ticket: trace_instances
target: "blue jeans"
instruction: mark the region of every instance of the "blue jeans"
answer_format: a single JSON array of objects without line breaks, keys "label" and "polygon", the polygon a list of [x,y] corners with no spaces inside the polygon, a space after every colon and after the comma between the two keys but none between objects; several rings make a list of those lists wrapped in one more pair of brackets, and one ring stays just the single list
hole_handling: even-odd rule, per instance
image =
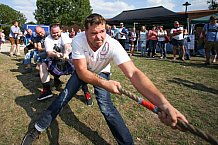
[{"label": "blue jeans", "polygon": [[165,41],[158,41],[158,44],[160,48],[160,52],[162,57],[166,58],[166,46]]},{"label": "blue jeans", "polygon": [[[94,92],[96,96],[97,102],[102,113],[113,135],[118,143],[118,144],[123,145],[134,145],[133,140],[131,135],[122,118],[120,114],[117,110],[113,104],[111,100],[110,93],[104,89],[96,86],[94,86]],[[75,70],[74,72],[68,81],[64,89],[60,94],[53,102],[37,121],[35,125],[36,126],[38,126],[41,130],[45,130],[49,127],[51,123],[56,117],[62,109],[72,98],[77,93],[81,86],[81,85],[85,83],[81,80],[80,80],[76,72]],[[104,78],[106,79],[110,79],[110,74],[100,73],[99,75]]]},{"label": "blue jeans", "polygon": [[138,43],[139,49],[141,52],[141,56],[145,56],[146,54],[147,49],[145,48],[147,47],[146,44],[148,42],[144,41],[139,41]]},{"label": "blue jeans", "polygon": [[37,57],[38,51],[36,50],[32,50],[30,51],[26,54],[24,59],[23,62],[25,65],[30,64],[31,64],[31,58],[34,58],[34,62],[38,61],[36,59],[36,55]]}]

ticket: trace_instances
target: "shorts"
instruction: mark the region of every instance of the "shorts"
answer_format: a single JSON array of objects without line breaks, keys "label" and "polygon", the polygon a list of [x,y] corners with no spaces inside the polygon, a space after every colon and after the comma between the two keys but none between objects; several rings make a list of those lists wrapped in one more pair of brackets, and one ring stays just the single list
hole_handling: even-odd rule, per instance
[{"label": "shorts", "polygon": [[18,39],[16,39],[12,37],[9,38],[11,45],[17,44],[15,45],[20,44],[20,40]]},{"label": "shorts", "polygon": [[171,41],[171,43],[172,45],[177,47],[180,46],[184,46],[184,40],[183,39],[181,40],[177,40],[173,38]]},{"label": "shorts", "polygon": [[216,42],[206,41],[205,44],[205,48],[208,50],[214,50],[212,52],[217,49],[218,49],[218,42]]}]

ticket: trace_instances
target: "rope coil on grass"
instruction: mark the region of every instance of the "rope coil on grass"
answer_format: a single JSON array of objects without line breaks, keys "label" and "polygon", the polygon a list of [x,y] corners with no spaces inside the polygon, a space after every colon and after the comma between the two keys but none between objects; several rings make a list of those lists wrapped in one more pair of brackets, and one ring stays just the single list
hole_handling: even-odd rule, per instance
[{"label": "rope coil on grass", "polygon": [[[214,138],[214,137],[207,133],[206,133],[198,128],[194,126],[179,119],[178,120],[177,125],[184,130],[188,131],[197,136],[203,139],[213,145],[218,145],[218,140]],[[157,113],[161,111],[158,107],[152,104],[152,103],[145,100],[144,99],[137,96],[129,91],[126,90],[122,88],[118,88],[119,92],[125,95],[131,99],[137,102],[141,105],[145,107],[153,112],[157,114]],[[100,76],[96,74],[96,76],[100,78],[106,80]]]}]

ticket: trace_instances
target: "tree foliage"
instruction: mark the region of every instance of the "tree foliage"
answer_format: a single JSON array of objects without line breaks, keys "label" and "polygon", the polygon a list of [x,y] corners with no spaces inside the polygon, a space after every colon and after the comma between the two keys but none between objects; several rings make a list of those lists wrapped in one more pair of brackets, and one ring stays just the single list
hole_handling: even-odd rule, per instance
[{"label": "tree foliage", "polygon": [[26,18],[24,15],[25,14],[20,13],[20,12],[13,9],[7,5],[1,4],[0,5],[0,23],[2,24],[11,25],[14,20],[16,20],[20,23],[18,24],[22,24],[25,23],[27,19]]},{"label": "tree foliage", "polygon": [[5,30],[5,34],[8,35],[10,27],[11,26],[13,21],[15,20],[18,21],[20,26],[25,23],[27,19],[26,18],[24,15],[25,14],[20,13],[20,12],[15,10],[7,5],[1,4],[0,2],[0,19],[1,29],[4,29]]},{"label": "tree foliage", "polygon": [[218,10],[218,2],[215,0],[208,0],[207,2],[209,5],[208,9],[209,8],[211,10]]},{"label": "tree foliage", "polygon": [[37,23],[44,24],[50,24],[55,22],[59,22],[63,25],[67,26],[76,25],[74,24],[82,26],[83,24],[84,18],[88,16],[92,11],[89,0],[44,0],[37,0],[36,4],[37,8],[34,14],[37,21]]}]

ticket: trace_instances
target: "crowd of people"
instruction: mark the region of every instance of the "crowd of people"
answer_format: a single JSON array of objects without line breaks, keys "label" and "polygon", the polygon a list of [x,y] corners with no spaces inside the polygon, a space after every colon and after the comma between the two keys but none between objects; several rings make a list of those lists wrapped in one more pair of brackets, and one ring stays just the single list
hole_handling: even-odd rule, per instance
[{"label": "crowd of people", "polygon": [[[141,30],[138,30],[134,27],[128,29],[124,27],[124,23],[121,22],[119,28],[115,25],[111,26],[107,24],[106,29],[107,34],[113,38],[117,39],[124,48],[130,51],[129,55],[131,56],[135,55],[134,50],[140,50],[142,57],[149,57],[154,58],[158,56],[157,52],[157,48],[160,53],[159,58],[162,59],[167,59],[167,51],[166,46],[168,42],[172,46],[173,60],[179,59],[183,61],[190,60],[190,47],[189,43],[191,42],[189,35],[188,30],[183,27],[178,21],[174,21],[174,26],[172,29],[166,30],[162,25],[158,26],[153,25],[149,31],[145,26],[141,26]],[[216,38],[214,38],[217,34],[216,35],[217,22],[216,17],[212,16],[209,24],[203,28],[201,37],[204,37],[204,41],[210,43],[210,41],[217,42]],[[215,63],[217,55],[216,45],[210,44],[206,43],[205,48],[206,52],[205,54],[207,59],[205,64],[210,64],[208,59],[209,59],[211,54],[213,55],[211,63]],[[207,31],[207,26],[210,24],[211,30]],[[212,38],[208,39],[207,35]],[[210,33],[204,33],[208,31]],[[180,55],[177,57],[175,56]]]},{"label": "crowd of people", "polygon": [[[160,58],[165,60],[167,56],[166,47],[166,43],[170,42],[173,46],[173,60],[176,60],[177,50],[179,50],[179,59],[183,61],[190,58],[186,45],[188,41],[187,32],[176,20],[174,23],[174,27],[167,33],[163,26],[154,26],[148,31],[144,25],[138,32],[134,26],[128,31],[121,22],[119,28],[106,24],[106,20],[101,15],[94,13],[87,17],[84,24],[85,28],[84,31],[78,30],[77,32],[72,28],[71,32],[67,31],[63,31],[59,23],[51,24],[49,33],[45,32],[44,28],[39,25],[35,27],[34,33],[31,29],[27,29],[24,34],[25,38],[24,59],[23,63],[26,67],[26,72],[32,72],[32,58],[39,71],[39,75],[42,86],[42,90],[41,95],[36,98],[40,101],[52,97],[52,87],[61,92],[47,109],[43,112],[41,116],[35,123],[33,128],[27,132],[23,139],[22,144],[31,144],[42,131],[46,130],[55,119],[65,105],[73,98],[80,88],[83,90],[87,106],[91,106],[93,103],[87,84],[92,84],[98,105],[117,143],[121,145],[134,144],[131,134],[124,122],[122,117],[114,105],[111,99],[110,93],[119,94],[120,96],[119,88],[122,87],[120,83],[110,79],[110,62],[113,61],[121,70],[137,90],[146,98],[155,105],[159,107],[161,111],[158,115],[161,122],[175,129],[178,119],[188,122],[185,117],[175,108],[171,104],[159,90],[155,86],[146,75],[137,68],[131,58],[134,54],[136,46],[140,49],[142,57],[156,57],[156,47],[160,47]],[[206,55],[206,64],[210,64],[210,55],[212,49],[216,53],[218,50],[218,44],[217,31],[218,25],[215,18],[211,16],[210,23],[205,25],[203,29],[202,35],[205,39]],[[9,56],[20,55],[20,51],[19,47],[20,41],[20,29],[17,21],[14,21],[10,31],[10,38],[11,46]],[[63,75],[71,75],[63,90],[59,90],[62,84],[60,78]],[[129,39],[129,55],[126,50],[126,39]],[[54,77],[54,84],[51,86],[50,75]],[[171,40],[168,39],[170,35]]]}]

